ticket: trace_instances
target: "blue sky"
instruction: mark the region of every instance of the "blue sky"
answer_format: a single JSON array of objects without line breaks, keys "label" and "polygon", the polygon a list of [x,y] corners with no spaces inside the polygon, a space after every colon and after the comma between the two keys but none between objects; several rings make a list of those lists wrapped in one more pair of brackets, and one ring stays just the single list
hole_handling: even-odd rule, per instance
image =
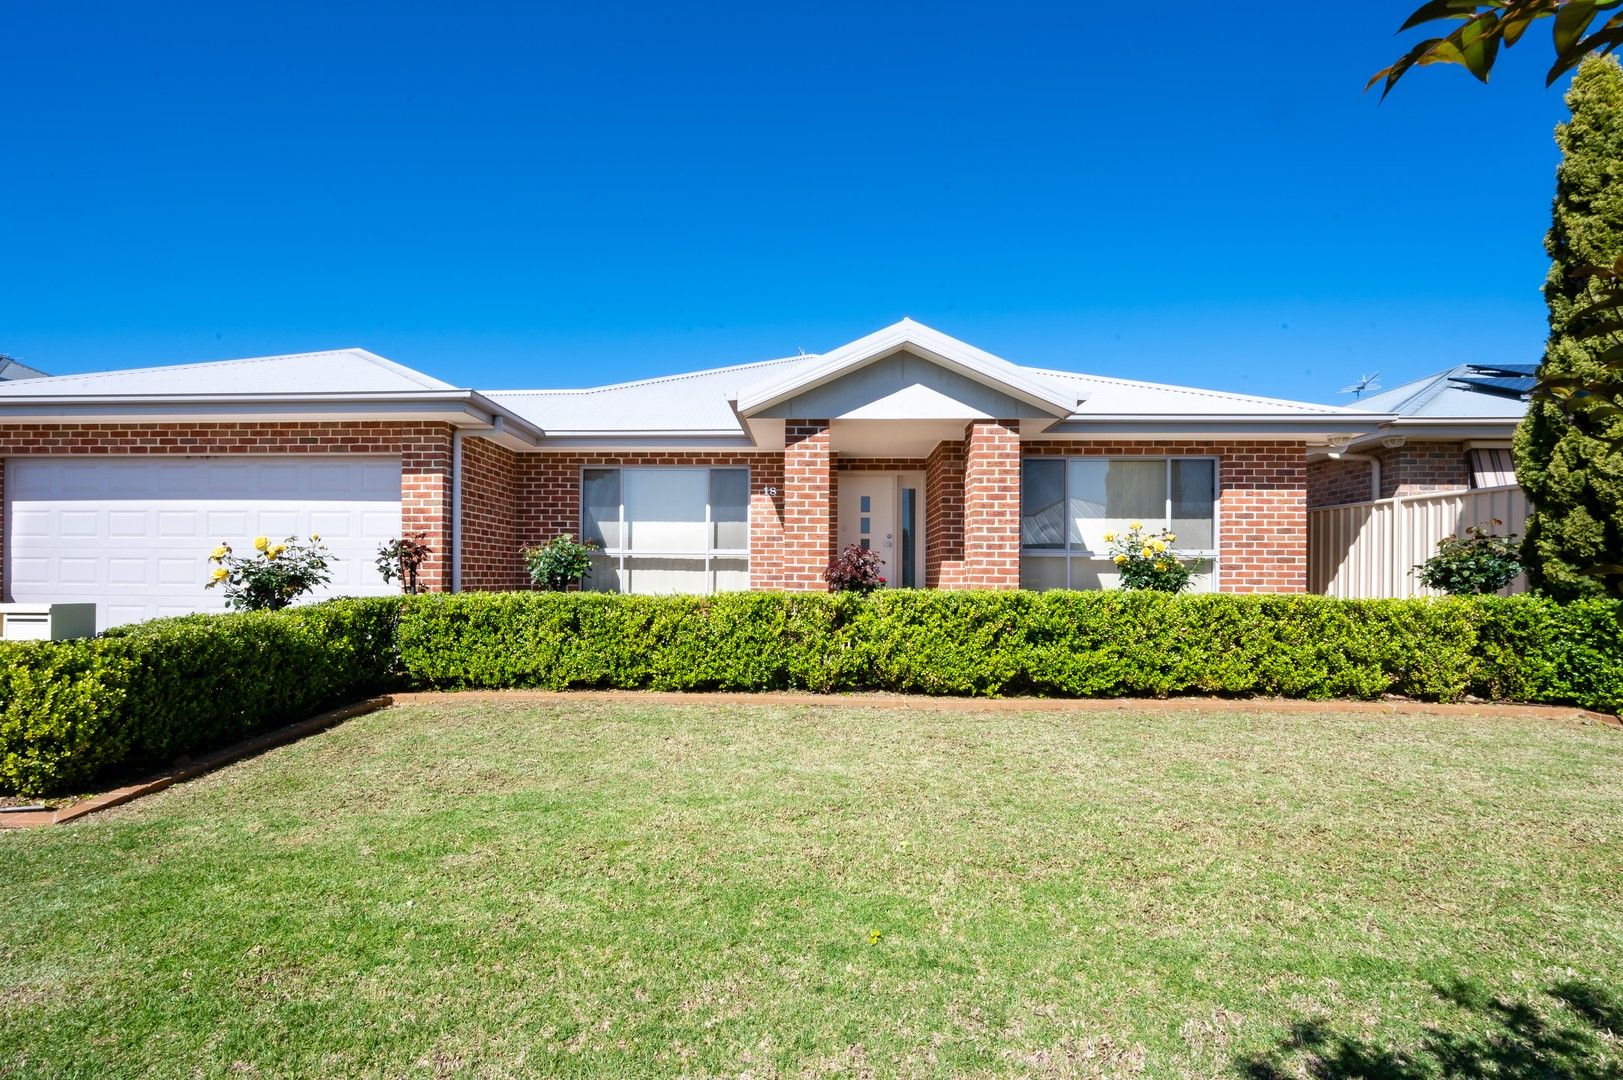
[{"label": "blue sky", "polygon": [[0,350],[57,373],[359,345],[458,383],[486,388],[587,384],[827,349],[907,314],[1018,362],[1325,401],[1362,372],[1379,370],[1386,385],[1467,359],[1534,361],[1542,348],[1544,251],[1561,97],[1541,87],[1549,47],[1543,30],[1508,55],[1488,88],[1454,68],[1418,71],[1383,106],[1360,88],[1403,44],[1392,32],[1415,0],[1342,4],[1318,27],[1288,14],[1300,4],[1259,2],[1203,32],[1192,16],[1219,6],[1173,0],[1152,5],[801,5],[298,4],[10,5],[0,17],[0,55],[8,84],[0,109]]}]

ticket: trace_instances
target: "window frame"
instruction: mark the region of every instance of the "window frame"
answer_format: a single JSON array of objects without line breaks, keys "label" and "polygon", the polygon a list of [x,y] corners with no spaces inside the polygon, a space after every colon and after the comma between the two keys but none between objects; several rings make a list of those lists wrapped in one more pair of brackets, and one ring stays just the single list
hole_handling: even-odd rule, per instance
[{"label": "window frame", "polygon": [[[1215,591],[1220,588],[1222,532],[1221,507],[1220,503],[1222,456],[1214,454],[1148,455],[1043,454],[1022,456],[1022,471],[1026,462],[1058,461],[1063,464],[1064,486],[1062,496],[1065,513],[1064,544],[1060,547],[1027,547],[1022,539],[1020,554],[1022,562],[1028,558],[1055,558],[1064,560],[1064,588],[1072,589],[1072,559],[1109,561],[1109,551],[1097,552],[1072,543],[1070,471],[1069,463],[1073,461],[1134,462],[1161,461],[1164,466],[1165,489],[1164,514],[1159,527],[1171,530],[1173,503],[1172,468],[1173,462],[1208,461],[1212,462],[1212,544],[1210,548],[1179,549],[1179,554],[1202,560],[1209,566],[1211,588]],[[1023,535],[1025,517],[1024,488],[1022,483],[1020,520]],[[1146,519],[1145,526],[1152,527],[1152,522]]]},{"label": "window frame", "polygon": [[[625,581],[627,559],[675,559],[693,561],[703,560],[705,577],[709,587],[706,592],[692,595],[716,595],[714,561],[723,560],[744,563],[745,585],[739,591],[748,591],[751,570],[749,545],[753,491],[751,465],[646,465],[582,464],[578,470],[576,490],[577,502],[577,539],[584,544],[586,509],[585,487],[587,471],[601,472],[613,470],[619,473],[617,512],[616,522],[620,548],[603,547],[593,554],[613,560],[618,581]],[[625,474],[629,472],[667,472],[675,470],[706,472],[705,529],[706,545],[704,551],[678,551],[630,549],[624,546],[629,533],[627,526]],[[710,474],[717,470],[743,472],[745,477],[744,521],[746,545],[742,548],[723,548],[715,546],[716,524],[710,493],[714,486]],[[635,594],[617,591],[621,596]]]}]

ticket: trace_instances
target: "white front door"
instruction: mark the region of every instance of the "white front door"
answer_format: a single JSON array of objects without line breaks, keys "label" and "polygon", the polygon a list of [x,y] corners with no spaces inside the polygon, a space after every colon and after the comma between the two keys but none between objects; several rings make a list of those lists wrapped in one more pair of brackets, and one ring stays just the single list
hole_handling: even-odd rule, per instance
[{"label": "white front door", "polygon": [[923,577],[923,475],[916,473],[846,471],[840,473],[838,519],[839,545],[841,549],[853,544],[878,552],[881,560],[881,573],[891,587],[923,587]]},{"label": "white front door", "polygon": [[256,456],[206,458],[158,457],[11,458],[5,462],[4,569],[9,599],[20,602],[95,602],[98,629],[160,616],[225,610],[222,591],[204,589],[211,567],[206,558],[215,544],[226,541],[240,554],[250,555],[253,537],[264,534],[274,540],[318,533],[334,558],[331,583],[313,596],[390,594],[399,590],[383,582],[375,566],[379,545],[401,534],[401,464],[399,458]]}]

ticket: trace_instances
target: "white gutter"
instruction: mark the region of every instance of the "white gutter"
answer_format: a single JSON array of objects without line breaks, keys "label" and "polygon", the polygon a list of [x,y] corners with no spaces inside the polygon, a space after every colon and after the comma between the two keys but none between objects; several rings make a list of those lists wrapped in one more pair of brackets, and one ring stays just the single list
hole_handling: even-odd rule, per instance
[{"label": "white gutter", "polygon": [[460,428],[453,430],[451,446],[450,551],[450,592],[456,593],[461,591],[462,564],[462,466],[464,430]]}]

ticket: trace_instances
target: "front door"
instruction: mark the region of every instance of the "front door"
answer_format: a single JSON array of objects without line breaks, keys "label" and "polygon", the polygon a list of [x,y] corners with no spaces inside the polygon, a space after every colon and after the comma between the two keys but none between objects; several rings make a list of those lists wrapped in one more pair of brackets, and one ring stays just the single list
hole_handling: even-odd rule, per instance
[{"label": "front door", "polygon": [[839,475],[839,544],[842,549],[852,544],[878,552],[882,563],[881,572],[889,585],[896,587],[919,587],[923,586],[923,475],[916,473],[845,471]]}]

